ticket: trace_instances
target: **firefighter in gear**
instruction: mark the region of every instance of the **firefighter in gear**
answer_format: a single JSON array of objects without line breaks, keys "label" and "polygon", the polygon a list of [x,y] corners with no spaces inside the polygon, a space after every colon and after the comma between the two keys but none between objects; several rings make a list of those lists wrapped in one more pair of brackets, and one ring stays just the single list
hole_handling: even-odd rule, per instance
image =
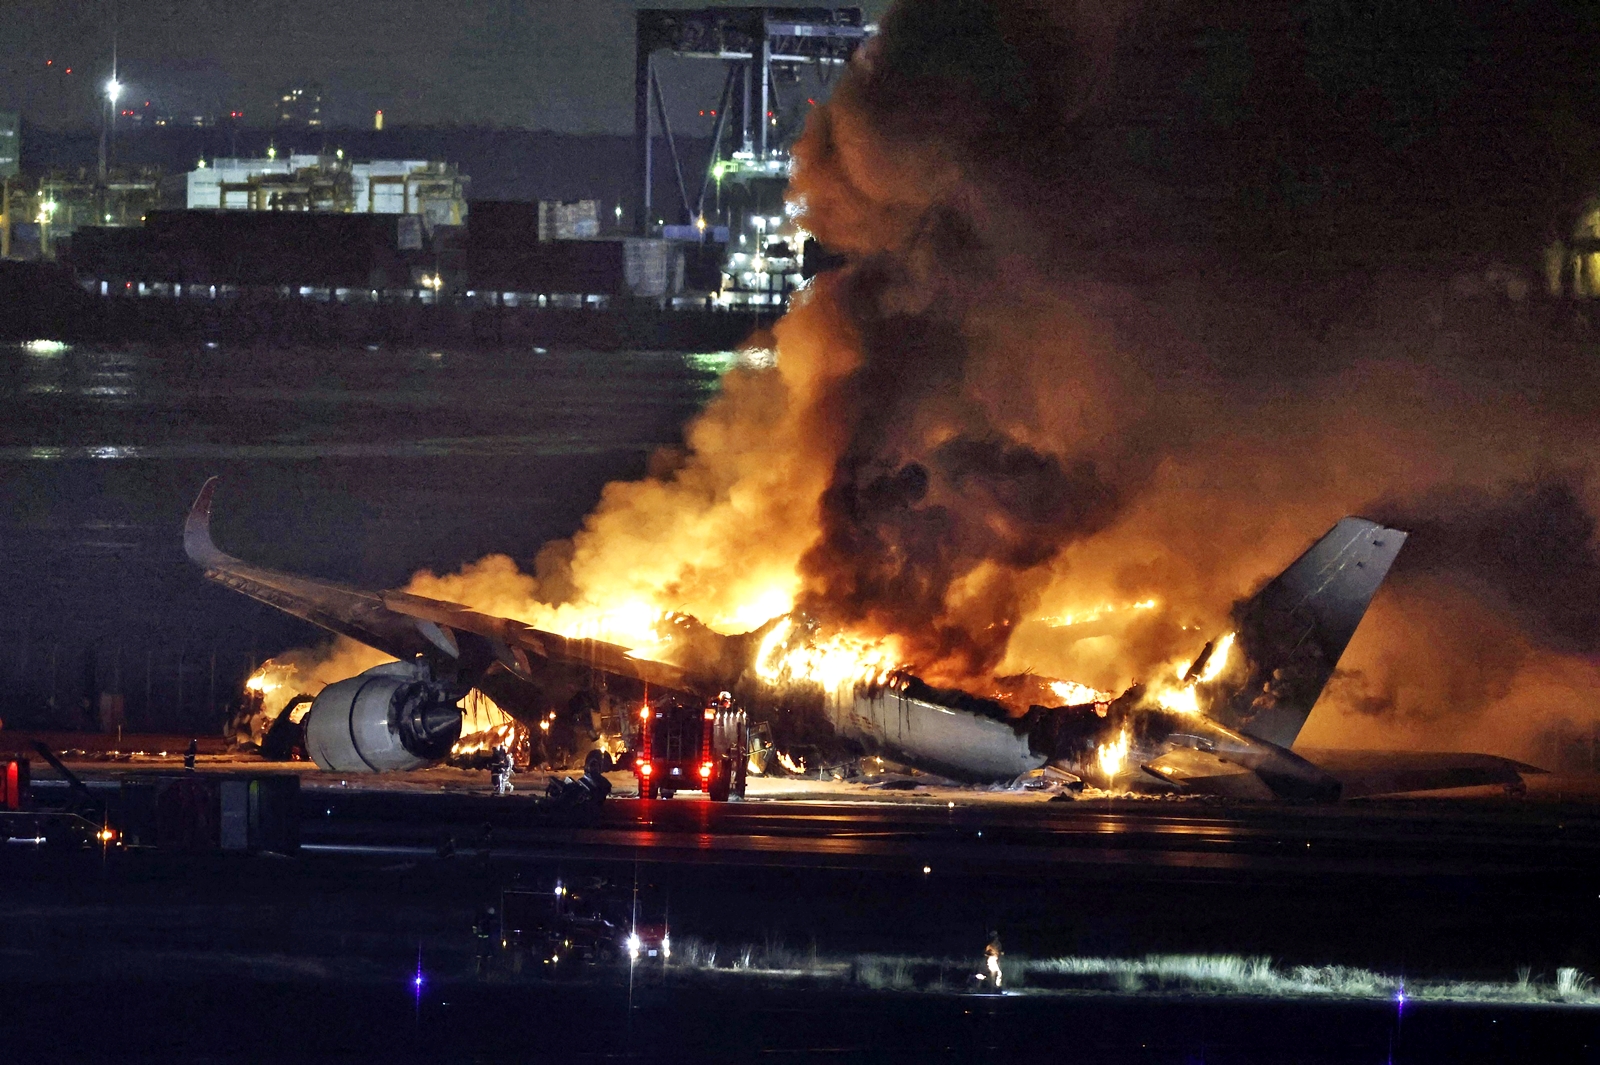
[{"label": "firefighter in gear", "polygon": [[511,780],[513,765],[508,749],[502,744],[493,748],[490,758],[489,765],[492,786],[495,794],[501,796],[508,794],[514,789]]},{"label": "firefighter in gear", "polygon": [[998,931],[990,933],[990,939],[984,951],[986,972],[992,982],[992,986],[998,990],[1002,985],[1002,973],[1000,963],[1004,953]]}]

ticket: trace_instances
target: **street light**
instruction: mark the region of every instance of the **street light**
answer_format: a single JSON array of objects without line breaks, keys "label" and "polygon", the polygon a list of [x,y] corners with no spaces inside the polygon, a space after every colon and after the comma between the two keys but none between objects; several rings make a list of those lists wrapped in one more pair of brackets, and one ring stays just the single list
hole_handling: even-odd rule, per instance
[{"label": "street light", "polygon": [[125,87],[113,73],[104,86],[105,95],[108,102],[105,117],[101,131],[98,172],[102,185],[107,179],[107,172],[109,149],[108,141],[115,121],[116,104],[123,92]]}]

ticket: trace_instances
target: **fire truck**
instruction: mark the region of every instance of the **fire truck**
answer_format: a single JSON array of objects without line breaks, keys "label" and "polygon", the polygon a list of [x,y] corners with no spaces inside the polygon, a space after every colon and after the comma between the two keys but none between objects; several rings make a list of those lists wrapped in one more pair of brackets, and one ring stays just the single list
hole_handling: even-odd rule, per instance
[{"label": "fire truck", "polygon": [[652,705],[648,700],[638,712],[638,728],[633,770],[639,785],[639,796],[647,799],[668,798],[680,790],[703,790],[711,801],[720,802],[744,796],[749,752],[749,735],[745,711],[735,705],[729,693],[724,692],[703,708],[662,701]]}]

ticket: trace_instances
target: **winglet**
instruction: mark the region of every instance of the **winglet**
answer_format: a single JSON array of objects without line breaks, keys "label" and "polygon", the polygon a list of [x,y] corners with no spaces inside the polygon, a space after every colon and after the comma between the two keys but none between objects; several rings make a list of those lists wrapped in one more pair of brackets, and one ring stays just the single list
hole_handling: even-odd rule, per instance
[{"label": "winglet", "polygon": [[184,545],[187,556],[198,565],[208,568],[214,568],[231,561],[229,557],[218,549],[211,538],[210,523],[212,500],[220,478],[212,475],[204,484],[195,500],[184,524]]}]

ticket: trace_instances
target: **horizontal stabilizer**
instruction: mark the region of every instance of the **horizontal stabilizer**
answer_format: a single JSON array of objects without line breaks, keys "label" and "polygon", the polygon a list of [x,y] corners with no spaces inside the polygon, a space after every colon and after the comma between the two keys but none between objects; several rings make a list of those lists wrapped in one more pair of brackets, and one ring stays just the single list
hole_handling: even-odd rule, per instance
[{"label": "horizontal stabilizer", "polygon": [[1524,774],[1541,774],[1545,771],[1534,766],[1497,756],[1477,753],[1340,750],[1307,750],[1302,753],[1319,767],[1340,781],[1343,796],[1347,798],[1472,787],[1497,787],[1521,789]]}]

